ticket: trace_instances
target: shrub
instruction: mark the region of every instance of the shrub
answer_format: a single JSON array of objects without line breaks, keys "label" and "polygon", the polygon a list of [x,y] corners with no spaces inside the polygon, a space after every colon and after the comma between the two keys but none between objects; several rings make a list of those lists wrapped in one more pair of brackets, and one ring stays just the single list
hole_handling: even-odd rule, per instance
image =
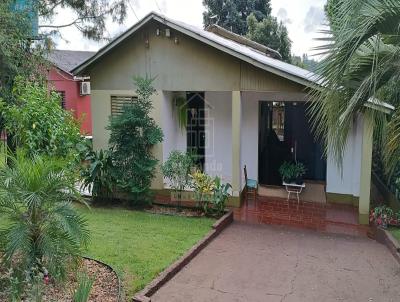
[{"label": "shrub", "polygon": [[219,216],[223,214],[225,210],[226,204],[227,199],[228,201],[229,194],[230,196],[229,191],[232,187],[229,183],[225,183],[225,184],[222,183],[220,178],[216,177],[214,180],[214,188],[212,197],[211,202],[211,208],[209,207],[208,206],[206,211],[210,209],[215,215]]},{"label": "shrub", "polygon": [[166,162],[161,166],[161,170],[165,178],[167,178],[170,182],[171,187],[173,190],[182,191],[189,186],[190,182],[190,176],[191,169],[195,164],[194,155],[175,150],[170,153],[170,154]]},{"label": "shrub", "polygon": [[198,207],[207,215],[214,215],[219,216],[223,214],[225,210],[227,200],[229,195],[229,191],[232,187],[229,183],[223,184],[219,177],[212,178],[212,177],[200,171],[197,171],[191,175],[192,181],[192,187],[194,191],[196,199],[198,203]]},{"label": "shrub", "polygon": [[58,159],[36,155],[32,158],[29,158],[19,150],[15,158],[11,158],[11,165],[0,168],[0,215],[8,222],[4,230],[0,234],[0,239],[3,243],[2,249],[4,265],[13,268],[13,275],[22,280],[23,276],[28,276],[32,280],[40,273],[48,274],[56,280],[63,280],[66,275],[66,270],[69,263],[78,257],[89,239],[89,233],[84,219],[76,212],[71,203],[79,198],[79,194],[75,188],[75,174],[66,168],[66,163]]},{"label": "shrub", "polygon": [[204,209],[208,204],[211,198],[211,195],[214,189],[214,180],[208,175],[198,170],[196,171],[190,175],[192,181],[191,184],[192,188],[194,191],[195,198],[198,204],[196,205],[200,208],[204,210]]},{"label": "shrub", "polygon": [[400,212],[396,212],[396,213],[389,207],[385,205],[380,206],[376,207],[370,211],[370,222],[372,222],[377,226],[381,226],[381,227],[385,228],[389,225],[399,225],[400,219]]},{"label": "shrub", "polygon": [[2,111],[5,123],[5,129],[13,138],[15,146],[26,149],[29,156],[36,154],[40,154],[52,156],[65,157],[72,155],[77,155],[76,146],[82,139],[80,135],[80,128],[70,112],[63,109],[60,105],[60,96],[55,92],[49,93],[47,86],[22,80],[17,78],[13,91],[15,103],[7,105],[0,101],[0,111]]},{"label": "shrub", "polygon": [[105,150],[95,151],[89,150],[84,158],[86,162],[82,171],[81,176],[83,180],[82,188],[87,189],[91,189],[92,197],[109,197],[113,193],[116,182],[116,179],[113,174],[114,172],[114,166],[112,160],[112,154],[109,150]]},{"label": "shrub", "polygon": [[129,105],[124,106],[123,111],[120,115],[112,116],[110,120],[110,124],[108,128],[111,132],[109,143],[111,148],[116,179],[118,180],[117,186],[124,191],[132,193],[134,201],[142,201],[148,199],[152,179],[153,179],[158,161],[152,154],[152,148],[157,144],[162,142],[163,136],[162,130],[156,123],[154,119],[150,117],[150,113],[153,107],[151,100],[151,96],[155,91],[152,85],[153,80],[148,78],[136,78],[135,83],[137,87],[137,91],[138,100]]}]

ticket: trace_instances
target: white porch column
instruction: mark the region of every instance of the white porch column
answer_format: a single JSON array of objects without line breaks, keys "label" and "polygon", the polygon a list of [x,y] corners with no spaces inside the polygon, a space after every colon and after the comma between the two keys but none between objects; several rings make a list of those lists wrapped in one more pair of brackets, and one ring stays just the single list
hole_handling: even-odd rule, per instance
[{"label": "white porch column", "polygon": [[359,224],[368,224],[369,222],[370,199],[371,177],[372,154],[373,142],[373,123],[364,117],[362,122],[363,126],[362,139],[361,162],[360,188],[359,203]]},{"label": "white porch column", "polygon": [[241,91],[232,91],[232,184],[233,196],[236,197],[240,195],[241,187],[241,134],[242,104],[241,103]]}]

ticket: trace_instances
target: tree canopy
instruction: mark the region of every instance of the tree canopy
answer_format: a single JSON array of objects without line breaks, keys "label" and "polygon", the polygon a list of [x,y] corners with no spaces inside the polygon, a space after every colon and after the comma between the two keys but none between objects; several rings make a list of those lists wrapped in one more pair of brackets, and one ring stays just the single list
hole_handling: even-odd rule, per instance
[{"label": "tree canopy", "polygon": [[[79,30],[87,38],[95,40],[101,40],[104,36],[106,29],[106,22],[107,18],[111,18],[112,21],[120,24],[126,19],[127,0],[88,0],[84,1],[68,0],[37,0],[37,6],[38,14],[43,23],[39,24],[39,29],[51,29],[50,33],[53,33],[61,28],[73,26]],[[58,23],[57,21],[58,11],[60,8],[72,11],[74,18],[66,23]]]},{"label": "tree canopy", "polygon": [[[126,10],[127,0],[89,0],[85,1],[67,0],[1,0],[0,5],[0,95],[4,102],[11,104],[16,100],[12,90],[14,79],[18,76],[32,81],[44,83],[47,67],[44,59],[46,54],[52,45],[52,38],[59,33],[59,29],[71,26],[77,28],[85,37],[96,40],[102,39],[106,30],[105,23],[108,17],[115,22],[122,23],[126,17]],[[71,12],[74,18],[66,23],[58,23],[57,20],[61,9],[66,9]],[[40,31],[39,35],[33,34],[32,26],[37,26],[32,23],[32,15],[38,15],[40,22],[39,27]],[[0,111],[0,130],[4,129],[4,115]]]},{"label": "tree canopy", "polygon": [[[43,64],[43,54],[51,45],[51,38],[58,33],[61,28],[73,26],[79,30],[85,37],[96,40],[102,39],[106,30],[105,25],[106,19],[109,18],[115,22],[122,23],[126,17],[126,10],[127,0],[90,0],[86,1],[66,0],[26,0],[24,5],[15,5],[22,1],[14,0],[1,0],[0,6],[0,95],[7,99],[13,84],[13,80],[16,75],[22,76],[28,78],[36,77],[39,73],[46,70],[38,67]],[[36,11],[41,21],[38,28],[43,31],[38,37],[32,35],[32,11]],[[59,9],[66,9],[72,12],[74,19],[69,21],[65,24],[57,22],[57,17],[59,13]]]},{"label": "tree canopy", "polygon": [[207,27],[212,24],[216,24],[237,34],[245,36],[250,39],[280,52],[284,61],[290,62],[291,54],[291,42],[288,36],[288,32],[286,27],[282,22],[278,22],[277,18],[271,16],[271,7],[270,0],[241,0],[237,1],[229,0],[202,0],[206,9],[203,15],[204,26]]},{"label": "tree canopy", "polygon": [[30,76],[37,71],[37,63],[40,59],[40,48],[38,44],[35,51],[31,48],[32,38],[31,24],[26,12],[11,10],[13,0],[6,0],[0,3],[0,89],[0,96],[6,97],[4,94],[9,94],[14,78],[17,74],[26,77]]},{"label": "tree canopy", "polygon": [[[355,117],[362,113],[367,120],[375,125],[385,142],[384,155],[389,173],[396,166],[400,155],[400,75],[399,71],[400,59],[400,41],[399,36],[400,2],[392,0],[331,0],[327,6],[328,19],[332,28],[325,33],[329,35],[323,38],[328,43],[319,49],[326,55],[317,68],[323,88],[316,91],[314,95],[315,100],[311,111],[316,132],[325,142],[328,150],[336,159],[341,165],[347,137]],[[387,126],[386,121],[386,116],[368,106],[370,101],[380,104],[384,101],[392,104],[397,108]]]},{"label": "tree canopy", "polygon": [[257,21],[256,15],[252,13],[247,19],[248,27],[247,37],[252,40],[256,42],[267,46],[277,51],[281,54],[283,60],[290,63],[291,57],[291,41],[289,38],[287,29],[282,22],[278,22],[277,18],[270,16],[265,18],[260,21]]},{"label": "tree canopy", "polygon": [[314,59],[310,58],[309,58],[307,54],[303,54],[302,56],[292,56],[291,61],[291,63],[301,68],[311,71],[315,72],[317,68],[319,62]]},{"label": "tree canopy", "polygon": [[13,96],[15,99],[12,104],[5,103],[0,99],[0,110],[5,118],[4,126],[8,134],[12,136],[13,144],[18,148],[24,149],[27,154],[32,157],[37,154],[65,158],[72,158],[77,156],[76,145],[81,142],[81,138],[78,124],[70,112],[63,109],[60,105],[61,101],[60,96],[55,92],[50,93],[46,84],[34,83],[24,80],[21,78],[17,78],[13,87]]},{"label": "tree canopy", "polygon": [[206,9],[203,15],[204,26],[207,27],[213,24],[217,24],[222,27],[238,34],[243,35],[247,34],[247,18],[253,13],[258,22],[271,15],[271,7],[270,0],[203,0],[203,4]]}]

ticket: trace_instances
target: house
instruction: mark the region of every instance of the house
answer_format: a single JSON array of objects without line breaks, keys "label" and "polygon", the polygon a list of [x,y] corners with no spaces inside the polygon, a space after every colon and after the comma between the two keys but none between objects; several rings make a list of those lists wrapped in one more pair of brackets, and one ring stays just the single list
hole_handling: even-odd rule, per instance
[{"label": "house", "polygon": [[[319,143],[314,140],[306,114],[309,87],[318,86],[316,75],[305,70],[278,60],[276,52],[231,35],[220,29],[207,31],[170,19],[157,13],[151,13],[101,49],[93,56],[75,68],[72,73],[82,76],[91,76],[92,90],[93,144],[95,149],[107,148],[110,133],[106,129],[110,115],[117,114],[121,104],[135,98],[132,76],[147,76],[155,77],[154,85],[157,91],[153,96],[153,116],[164,132],[164,141],[155,148],[155,155],[161,162],[165,161],[171,151],[193,149],[200,155],[204,171],[211,175],[218,175],[232,184],[235,205],[240,206],[240,196],[244,186],[243,166],[247,166],[249,178],[257,179],[260,184],[275,185],[280,183],[278,172],[279,166],[284,160],[295,158],[307,166],[307,179],[323,184],[328,202],[338,202],[359,206],[359,222],[368,223],[370,195],[372,144],[372,130],[361,115],[356,119],[349,135],[343,165],[343,171],[339,170],[330,155],[325,160]],[[179,128],[178,117],[183,97],[188,113],[188,123],[185,131]],[[163,190],[166,185],[159,172],[152,185],[154,190]],[[390,110],[384,106],[370,103],[380,110]]]},{"label": "house", "polygon": [[49,53],[48,60],[52,63],[52,67],[48,71],[48,75],[47,79],[51,90],[57,91],[61,97],[61,105],[64,109],[72,111],[75,118],[81,122],[81,131],[82,135],[92,136],[92,126],[90,106],[90,91],[82,91],[82,82],[88,83],[89,78],[76,78],[71,72],[71,70],[95,54],[95,52],[63,50],[54,50]]}]

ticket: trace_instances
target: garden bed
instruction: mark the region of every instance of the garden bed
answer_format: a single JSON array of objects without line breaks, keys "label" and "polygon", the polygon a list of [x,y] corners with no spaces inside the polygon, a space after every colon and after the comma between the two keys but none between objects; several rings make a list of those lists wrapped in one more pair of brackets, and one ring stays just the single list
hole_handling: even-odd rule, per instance
[{"label": "garden bed", "polygon": [[154,214],[171,215],[177,216],[192,217],[201,217],[205,216],[204,213],[198,210],[193,208],[181,207],[168,206],[158,205],[154,204],[151,208],[145,210],[146,212]]},{"label": "garden bed", "polygon": [[[120,302],[120,286],[117,274],[108,266],[92,259],[83,259],[81,264],[80,271],[86,273],[91,278],[95,278],[90,296],[89,301],[94,302]],[[72,301],[73,294],[78,285],[76,278],[76,272],[71,272],[66,283],[61,285],[56,285],[51,282],[47,285],[44,285],[42,302],[50,302],[54,301],[63,302]],[[0,293],[0,301],[4,302],[8,301],[8,297],[4,296],[4,294]],[[5,272],[0,272],[1,274],[5,274]]]}]

